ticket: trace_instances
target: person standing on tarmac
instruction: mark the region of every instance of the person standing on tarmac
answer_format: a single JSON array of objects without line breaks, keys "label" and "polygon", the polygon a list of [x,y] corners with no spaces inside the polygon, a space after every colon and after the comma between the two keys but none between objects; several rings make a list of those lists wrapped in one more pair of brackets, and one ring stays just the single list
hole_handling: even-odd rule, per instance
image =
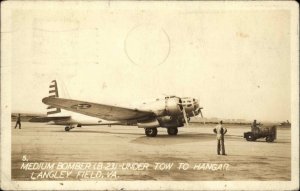
[{"label": "person standing on tarmac", "polygon": [[18,125],[20,130],[21,128],[21,117],[19,113],[18,115],[16,123],[15,128],[16,129]]},{"label": "person standing on tarmac", "polygon": [[222,151],[222,155],[226,155],[225,150],[224,140],[224,136],[227,132],[227,129],[222,125],[223,123],[221,120],[219,123],[213,131],[214,131],[214,132],[217,136],[217,154],[220,155],[220,151]]}]

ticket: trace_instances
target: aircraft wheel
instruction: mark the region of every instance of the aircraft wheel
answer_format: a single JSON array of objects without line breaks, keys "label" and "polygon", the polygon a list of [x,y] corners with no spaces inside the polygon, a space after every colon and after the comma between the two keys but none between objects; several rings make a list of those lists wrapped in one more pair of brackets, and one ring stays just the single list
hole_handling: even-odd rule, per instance
[{"label": "aircraft wheel", "polygon": [[157,128],[146,128],[145,130],[145,134],[149,137],[155,137],[157,134]]},{"label": "aircraft wheel", "polygon": [[167,132],[168,132],[169,135],[177,135],[178,131],[178,128],[168,128]]},{"label": "aircraft wheel", "polygon": [[66,126],[65,129],[65,131],[70,131],[70,127]]}]

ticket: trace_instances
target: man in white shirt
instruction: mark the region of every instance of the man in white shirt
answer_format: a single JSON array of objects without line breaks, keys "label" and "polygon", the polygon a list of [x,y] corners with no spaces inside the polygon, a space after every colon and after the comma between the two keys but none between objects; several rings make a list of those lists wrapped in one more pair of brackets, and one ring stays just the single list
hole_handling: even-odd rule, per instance
[{"label": "man in white shirt", "polygon": [[213,130],[216,135],[217,133],[217,154],[220,155],[220,151],[222,150],[222,155],[226,155],[225,152],[224,137],[224,136],[227,132],[227,129],[222,125],[223,123],[221,120],[219,123],[214,130]]}]

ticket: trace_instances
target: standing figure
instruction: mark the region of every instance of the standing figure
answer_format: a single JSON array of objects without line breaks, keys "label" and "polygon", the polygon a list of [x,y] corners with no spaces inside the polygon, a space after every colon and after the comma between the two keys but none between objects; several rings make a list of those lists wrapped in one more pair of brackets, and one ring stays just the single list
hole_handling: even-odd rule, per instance
[{"label": "standing figure", "polygon": [[225,152],[224,137],[224,136],[227,132],[227,129],[221,125],[224,123],[221,121],[219,123],[214,130],[213,130],[216,135],[217,133],[217,154],[220,155],[220,151],[222,151],[222,155],[226,155]]},{"label": "standing figure", "polygon": [[16,123],[15,128],[16,129],[18,125],[20,130],[21,128],[21,117],[19,113],[18,115]]},{"label": "standing figure", "polygon": [[258,126],[261,124],[259,123],[257,123],[256,119],[255,119],[252,124],[251,126],[251,130],[254,134],[258,134],[260,130]]}]

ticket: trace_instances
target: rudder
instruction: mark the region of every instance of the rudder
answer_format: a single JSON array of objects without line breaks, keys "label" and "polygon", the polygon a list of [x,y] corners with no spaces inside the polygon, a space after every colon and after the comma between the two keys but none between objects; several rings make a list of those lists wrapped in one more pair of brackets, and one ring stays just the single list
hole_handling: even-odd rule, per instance
[{"label": "rudder", "polygon": [[[49,96],[47,97],[59,97],[57,82],[58,81],[54,80],[50,83],[49,88]],[[52,114],[61,113],[61,109],[59,108],[54,107],[52,106],[48,106],[47,109],[47,116],[51,115]]]}]

